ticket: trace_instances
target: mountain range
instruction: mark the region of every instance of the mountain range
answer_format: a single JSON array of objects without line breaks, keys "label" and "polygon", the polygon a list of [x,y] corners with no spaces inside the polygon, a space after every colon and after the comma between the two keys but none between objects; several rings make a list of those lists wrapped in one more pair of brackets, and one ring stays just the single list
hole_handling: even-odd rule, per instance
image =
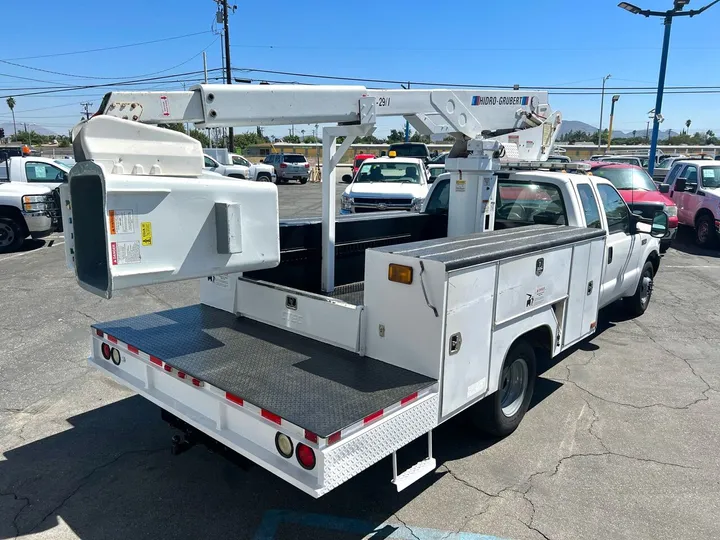
[{"label": "mountain range", "polygon": [[[568,120],[563,120],[559,132],[559,136],[561,136],[572,131],[582,131],[589,134],[597,134],[597,127],[580,121]],[[633,131],[625,132],[613,129],[612,138],[626,138],[633,137]],[[682,129],[670,129],[665,131],[661,130],[659,132],[659,140],[667,139],[669,130],[675,135],[682,133]],[[645,135],[645,129],[637,130],[635,136],[642,137]],[[690,129],[691,134],[695,132]],[[608,129],[605,125],[603,129]]]},{"label": "mountain range", "polygon": [[[17,127],[18,131],[23,131],[27,128],[28,131],[34,131],[41,135],[57,135],[59,134],[42,126],[38,124],[33,123],[17,122]],[[0,128],[4,129],[5,135],[7,138],[13,135],[14,131],[13,122],[5,122],[0,124]]]}]

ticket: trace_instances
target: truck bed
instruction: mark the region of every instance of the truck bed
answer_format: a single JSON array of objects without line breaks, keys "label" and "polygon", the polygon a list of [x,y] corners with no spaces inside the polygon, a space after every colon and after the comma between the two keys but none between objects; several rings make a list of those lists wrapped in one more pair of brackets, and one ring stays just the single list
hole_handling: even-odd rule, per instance
[{"label": "truck bed", "polygon": [[179,370],[250,402],[322,437],[326,437],[377,411],[396,403],[413,393],[433,385],[436,381],[425,376],[254,321],[204,305],[195,305],[91,326],[162,360]]}]

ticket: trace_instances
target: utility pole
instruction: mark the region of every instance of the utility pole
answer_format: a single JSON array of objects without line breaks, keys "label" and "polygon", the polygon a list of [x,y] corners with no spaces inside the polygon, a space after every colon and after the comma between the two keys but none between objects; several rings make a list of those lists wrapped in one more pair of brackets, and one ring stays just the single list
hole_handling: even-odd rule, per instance
[{"label": "utility pole", "polygon": [[[228,0],[222,0],[223,15],[225,58],[226,84],[232,84],[231,62],[230,53],[230,44],[229,29],[228,12],[229,8],[228,4]],[[233,127],[229,127],[228,131],[228,135],[227,147],[229,152],[234,152],[234,131]],[[235,10],[235,6],[232,7],[233,11]]]},{"label": "utility pole", "polygon": [[[406,120],[405,127],[404,138],[404,142],[408,143],[410,138],[409,127],[409,121]],[[407,86],[401,84],[401,88],[410,90],[410,81],[409,83],[408,81]]]},{"label": "utility pole", "polygon": [[90,107],[92,107],[93,103],[89,102],[80,103],[84,110],[82,114],[84,114],[87,121],[88,120],[90,119]]}]

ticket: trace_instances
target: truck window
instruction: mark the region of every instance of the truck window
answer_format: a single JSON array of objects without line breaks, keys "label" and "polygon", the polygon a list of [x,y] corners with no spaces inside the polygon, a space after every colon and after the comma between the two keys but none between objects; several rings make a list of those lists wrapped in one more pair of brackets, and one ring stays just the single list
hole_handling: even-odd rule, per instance
[{"label": "truck window", "polygon": [[706,188],[716,188],[720,187],[720,167],[716,166],[711,167],[704,167],[701,169],[702,173],[702,186]]},{"label": "truck window", "polygon": [[241,156],[233,156],[232,158],[233,164],[243,166],[250,167],[251,165],[246,159]]},{"label": "truck window", "polygon": [[629,234],[629,209],[622,198],[612,186],[605,184],[599,184],[597,186],[606,215],[608,224],[608,230],[609,234],[621,232]]},{"label": "truck window", "polygon": [[204,167],[209,168],[214,168],[218,166],[218,164],[212,160],[212,159],[205,155],[204,160]]},{"label": "truck window", "polygon": [[496,224],[498,229],[537,224],[567,225],[566,211],[563,198],[558,187],[551,184],[507,181],[499,181],[496,207]]},{"label": "truck window", "polygon": [[25,167],[26,177],[28,182],[67,182],[67,175],[60,169],[46,163],[30,162],[26,162]]},{"label": "truck window", "polygon": [[450,183],[449,179],[444,179],[438,183],[438,184],[433,190],[425,211],[429,214],[447,214],[449,206],[449,187]]},{"label": "truck window", "polygon": [[421,174],[416,165],[412,163],[392,162],[384,162],[380,163],[364,163],[360,169],[357,177],[355,183],[371,183],[376,182],[383,183],[413,183],[417,184],[421,183]]},{"label": "truck window", "polygon": [[578,184],[578,190],[586,221],[587,227],[592,228],[602,228],[599,210],[595,196],[590,185],[586,184]]},{"label": "truck window", "polygon": [[293,154],[285,154],[283,157],[283,161],[286,163],[304,163],[307,161],[306,160],[305,156],[301,155]]},{"label": "truck window", "polygon": [[682,165],[678,164],[676,164],[671,170],[668,175],[664,182],[672,186],[673,185],[675,180],[678,176],[681,169],[682,169]]}]

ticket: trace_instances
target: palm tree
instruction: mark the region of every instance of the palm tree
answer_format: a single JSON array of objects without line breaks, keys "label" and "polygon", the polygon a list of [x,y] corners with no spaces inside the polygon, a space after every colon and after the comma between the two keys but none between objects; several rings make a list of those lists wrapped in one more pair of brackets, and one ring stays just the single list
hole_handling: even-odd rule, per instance
[{"label": "palm tree", "polygon": [[14,112],[14,108],[16,103],[13,97],[8,97],[6,101],[7,105],[11,111],[13,119],[14,134],[16,137],[17,133],[16,124]]},{"label": "palm tree", "polygon": [[686,134],[690,133],[689,132],[689,129],[691,125],[692,121],[689,119],[685,121],[686,129]]}]

